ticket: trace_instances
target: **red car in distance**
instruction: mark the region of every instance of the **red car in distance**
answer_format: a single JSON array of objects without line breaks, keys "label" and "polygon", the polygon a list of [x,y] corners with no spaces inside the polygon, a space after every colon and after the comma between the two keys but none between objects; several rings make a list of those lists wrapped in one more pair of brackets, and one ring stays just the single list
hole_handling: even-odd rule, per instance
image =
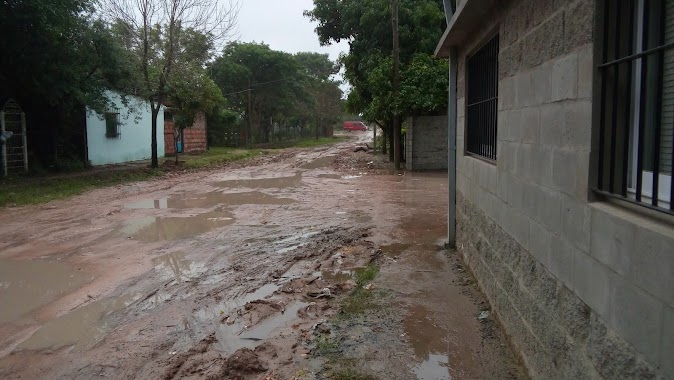
[{"label": "red car in distance", "polygon": [[344,130],[349,131],[367,131],[368,127],[363,123],[359,121],[345,121],[344,124]]}]

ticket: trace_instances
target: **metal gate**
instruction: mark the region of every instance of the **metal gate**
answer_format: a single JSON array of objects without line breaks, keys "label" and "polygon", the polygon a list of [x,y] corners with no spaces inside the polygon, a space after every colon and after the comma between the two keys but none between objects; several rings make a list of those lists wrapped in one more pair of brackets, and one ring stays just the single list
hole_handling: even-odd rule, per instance
[{"label": "metal gate", "polygon": [[10,98],[0,110],[0,135],[7,136],[11,134],[2,145],[2,163],[4,177],[11,173],[15,173],[23,171],[28,172],[26,124],[25,115],[17,102]]}]

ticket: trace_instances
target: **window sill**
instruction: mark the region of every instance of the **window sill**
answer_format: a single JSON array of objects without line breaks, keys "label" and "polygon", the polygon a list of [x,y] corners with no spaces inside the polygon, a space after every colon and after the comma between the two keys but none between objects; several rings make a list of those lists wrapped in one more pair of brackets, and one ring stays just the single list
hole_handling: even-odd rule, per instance
[{"label": "window sill", "polygon": [[492,160],[483,156],[465,151],[464,156],[465,157],[470,157],[488,164],[495,166],[497,165],[497,161],[496,160]]},{"label": "window sill", "polygon": [[674,215],[639,204],[633,203],[623,199],[613,196],[608,196],[594,191],[598,198],[594,201],[589,203],[589,207],[606,212],[631,222],[657,231],[666,235],[671,235],[674,239]]}]

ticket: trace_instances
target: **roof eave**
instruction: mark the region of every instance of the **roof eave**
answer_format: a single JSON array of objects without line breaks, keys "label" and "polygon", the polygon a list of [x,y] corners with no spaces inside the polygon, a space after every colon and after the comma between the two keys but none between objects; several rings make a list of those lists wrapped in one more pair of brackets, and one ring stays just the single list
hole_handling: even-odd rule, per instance
[{"label": "roof eave", "polygon": [[475,31],[484,20],[484,16],[498,3],[498,0],[463,0],[459,5],[435,50],[435,56],[439,58],[448,58],[451,48],[459,46],[466,42],[467,37]]}]

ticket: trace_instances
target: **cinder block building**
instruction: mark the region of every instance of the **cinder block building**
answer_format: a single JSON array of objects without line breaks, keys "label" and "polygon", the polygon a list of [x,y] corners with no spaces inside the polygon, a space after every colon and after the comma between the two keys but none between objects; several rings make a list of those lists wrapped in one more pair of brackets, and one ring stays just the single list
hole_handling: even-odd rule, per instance
[{"label": "cinder block building", "polygon": [[674,115],[674,0],[445,0],[448,25],[435,53],[450,60],[449,150],[449,239],[464,257],[533,378],[540,379],[674,379],[674,210],[672,179],[672,155]]},{"label": "cinder block building", "polygon": [[406,123],[405,144],[405,165],[407,170],[423,171],[430,170],[447,170],[447,115],[443,116],[416,116],[408,118]]}]

